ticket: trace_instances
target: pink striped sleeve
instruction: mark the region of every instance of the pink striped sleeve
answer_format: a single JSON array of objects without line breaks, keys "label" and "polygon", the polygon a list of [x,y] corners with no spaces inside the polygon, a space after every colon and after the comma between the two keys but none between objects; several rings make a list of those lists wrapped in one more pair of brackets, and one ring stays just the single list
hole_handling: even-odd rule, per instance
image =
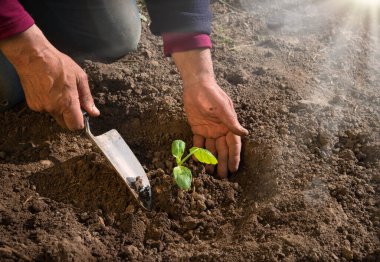
[{"label": "pink striped sleeve", "polygon": [[26,30],[34,24],[33,18],[28,14],[20,3],[16,0],[0,0],[0,40],[14,35],[22,32]]},{"label": "pink striped sleeve", "polygon": [[164,52],[165,56],[170,56],[172,53],[177,52],[186,51],[194,49],[205,48],[211,48],[212,44],[210,38],[207,34],[191,33],[164,33],[162,34],[164,45]]}]

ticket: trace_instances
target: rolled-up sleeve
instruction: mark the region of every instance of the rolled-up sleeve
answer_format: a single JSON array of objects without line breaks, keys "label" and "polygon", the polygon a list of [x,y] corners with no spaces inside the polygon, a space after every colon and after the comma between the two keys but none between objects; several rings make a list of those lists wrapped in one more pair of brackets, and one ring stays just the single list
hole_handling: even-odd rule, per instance
[{"label": "rolled-up sleeve", "polygon": [[209,35],[205,34],[195,33],[164,33],[162,34],[164,45],[164,55],[169,57],[172,53],[204,48],[211,48],[212,44]]},{"label": "rolled-up sleeve", "polygon": [[7,38],[22,32],[26,30],[34,24],[33,18],[28,14],[20,3],[16,0],[0,0],[0,40]]}]

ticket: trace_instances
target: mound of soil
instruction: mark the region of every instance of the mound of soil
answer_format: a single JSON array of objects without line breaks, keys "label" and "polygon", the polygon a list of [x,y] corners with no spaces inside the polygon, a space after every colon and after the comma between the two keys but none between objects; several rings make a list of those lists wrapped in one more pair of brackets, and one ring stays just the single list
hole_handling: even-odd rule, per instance
[{"label": "mound of soil", "polygon": [[162,41],[148,32],[147,23],[143,23],[144,32],[138,50],[113,63],[86,61],[82,64],[88,74],[95,99],[103,115],[89,123],[96,135],[114,128],[118,130],[144,166],[152,186],[153,204],[151,213],[141,209],[133,199],[118,176],[83,132],[75,133],[63,130],[47,115],[32,112],[22,105],[0,116],[0,260],[5,261],[308,261],[380,261],[380,120],[380,59],[370,59],[380,54],[379,46],[373,45],[365,23],[356,22],[353,31],[346,27],[339,32],[340,21],[352,19],[352,13],[341,11],[335,15],[318,5],[319,1],[289,1],[273,4],[262,1],[213,1],[214,23],[213,28],[215,73],[220,85],[233,99],[241,123],[251,132],[244,140],[241,170],[224,181],[207,174],[201,164],[190,161],[188,165],[194,176],[192,190],[181,192],[174,183],[171,174],[174,162],[170,150],[173,139],[184,139],[191,146],[191,135],[182,107],[180,78],[171,60],[162,56]]}]

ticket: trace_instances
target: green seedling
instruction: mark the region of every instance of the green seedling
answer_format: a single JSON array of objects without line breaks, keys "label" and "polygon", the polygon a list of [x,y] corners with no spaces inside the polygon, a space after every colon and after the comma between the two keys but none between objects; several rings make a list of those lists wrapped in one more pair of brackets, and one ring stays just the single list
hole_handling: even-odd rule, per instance
[{"label": "green seedling", "polygon": [[172,155],[175,157],[177,165],[173,170],[173,175],[177,185],[184,190],[188,190],[191,186],[192,179],[192,175],[191,171],[187,167],[183,166],[184,162],[190,157],[194,155],[196,159],[205,164],[209,164],[216,165],[218,162],[211,152],[203,148],[195,147],[190,148],[190,152],[187,156],[182,159],[182,157],[185,151],[185,142],[181,140],[175,140],[172,144]]}]

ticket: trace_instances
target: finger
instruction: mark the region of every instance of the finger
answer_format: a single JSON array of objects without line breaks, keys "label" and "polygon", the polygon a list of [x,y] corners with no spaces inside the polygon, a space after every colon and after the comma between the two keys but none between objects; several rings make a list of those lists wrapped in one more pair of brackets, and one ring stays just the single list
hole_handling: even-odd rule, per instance
[{"label": "finger", "polygon": [[79,97],[81,106],[85,111],[89,113],[89,115],[94,117],[100,115],[100,112],[95,105],[94,102],[89,86],[88,81],[87,75],[84,73],[77,79],[77,84]]},{"label": "finger", "polygon": [[84,124],[83,115],[80,106],[79,98],[73,98],[71,97],[66,100],[68,100],[66,106],[65,106],[61,108],[66,108],[62,111],[62,115],[65,123],[68,129],[73,130],[77,130],[82,129],[84,128]]},{"label": "finger", "polygon": [[241,136],[245,136],[249,134],[248,130],[241,126],[235,114],[226,110],[223,110],[226,112],[221,116],[221,120],[224,125],[233,133],[236,135]]},{"label": "finger", "polygon": [[193,126],[192,128],[192,132],[196,134],[202,134],[204,137],[216,139],[217,138],[225,135],[229,130],[226,126],[218,124],[213,123],[211,122],[210,124],[206,125]]},{"label": "finger", "polygon": [[222,113],[220,117],[221,122],[234,134],[240,136],[244,136],[249,134],[248,130],[241,126],[237,118],[237,116],[233,108],[233,106],[232,101],[229,101],[230,105],[230,107],[224,107]]},{"label": "finger", "polygon": [[[194,135],[193,138],[193,146],[196,147],[204,148],[205,140],[206,139],[202,136],[198,135]],[[193,160],[198,161],[193,154],[192,158]]]},{"label": "finger", "polygon": [[241,137],[233,134],[234,133],[229,132],[226,136],[226,141],[228,148],[228,167],[229,171],[233,173],[237,171],[239,166],[240,161],[240,157],[241,147],[242,146],[241,141]]},{"label": "finger", "polygon": [[51,115],[62,128],[67,129],[67,127],[64,121],[62,114],[56,113],[58,114],[50,113]]},{"label": "finger", "polygon": [[[216,157],[217,157],[216,144],[215,139],[206,139],[205,144],[205,148],[209,151]],[[213,165],[206,165],[206,169],[207,173],[212,174],[214,173],[215,166]]]},{"label": "finger", "polygon": [[228,175],[228,149],[225,136],[222,136],[216,140],[216,149],[218,154],[218,158],[217,175],[221,178],[226,178]]}]

